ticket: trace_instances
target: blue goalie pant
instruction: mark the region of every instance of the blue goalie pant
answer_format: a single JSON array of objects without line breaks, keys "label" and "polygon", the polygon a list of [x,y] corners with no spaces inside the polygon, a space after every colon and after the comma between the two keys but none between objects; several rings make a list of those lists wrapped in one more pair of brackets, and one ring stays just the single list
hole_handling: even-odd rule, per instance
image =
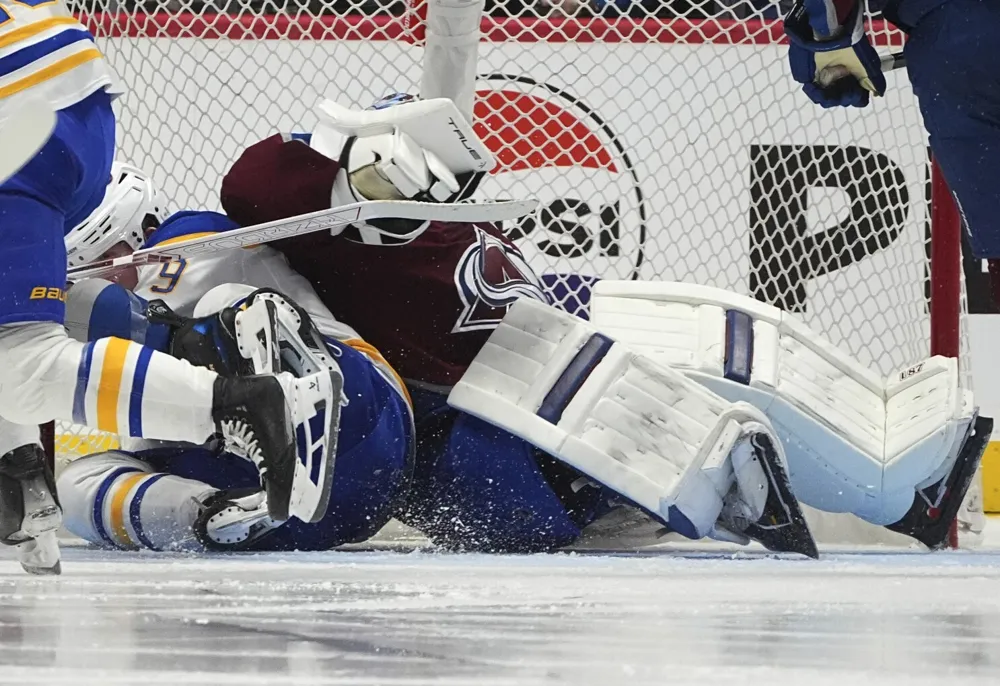
[{"label": "blue goalie pant", "polygon": [[579,536],[583,528],[610,510],[609,502],[615,495],[519,438],[474,417],[449,408],[445,395],[431,391],[417,390],[413,394],[418,436],[416,465],[407,503],[398,519],[426,534],[436,545],[459,551],[522,553],[549,551],[572,544]]},{"label": "blue goalie pant", "polygon": [[30,321],[63,321],[66,279],[66,258],[64,235],[88,216],[101,202],[108,182],[114,153],[115,125],[110,96],[103,89],[72,106],[58,112],[54,133],[42,150],[16,174],[0,186],[0,324]]},{"label": "blue goalie pant", "polygon": [[922,16],[907,13],[921,4],[904,0],[897,5],[898,20],[911,28],[905,50],[908,72],[929,134],[932,151],[959,203],[966,222],[972,251],[977,258],[1000,258],[1000,46],[1000,3],[990,0],[948,0]]}]

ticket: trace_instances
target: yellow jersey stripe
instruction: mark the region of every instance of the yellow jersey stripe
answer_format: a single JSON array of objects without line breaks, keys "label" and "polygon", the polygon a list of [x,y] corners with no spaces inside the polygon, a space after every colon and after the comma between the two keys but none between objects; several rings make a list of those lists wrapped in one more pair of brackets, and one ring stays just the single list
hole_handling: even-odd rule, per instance
[{"label": "yellow jersey stripe", "polygon": [[123,479],[116,485],[110,508],[110,522],[111,528],[120,543],[125,546],[134,547],[138,544],[132,542],[125,525],[125,502],[129,493],[142,481],[151,475],[147,473],[140,473],[131,475]]},{"label": "yellow jersey stripe", "polygon": [[396,380],[403,395],[407,403],[412,409],[413,403],[405,383],[402,378],[375,347],[361,339],[348,339],[341,342],[368,356],[372,359],[385,366]]},{"label": "yellow jersey stripe", "polygon": [[97,391],[97,428],[111,433],[118,433],[117,409],[126,358],[131,342],[118,338],[109,338],[104,351],[100,380]]},{"label": "yellow jersey stripe", "polygon": [[160,247],[198,238],[217,235],[219,232],[198,232],[187,235],[175,237],[155,244],[153,247]]},{"label": "yellow jersey stripe", "polygon": [[67,25],[79,25],[78,19],[70,16],[65,17],[53,17],[36,22],[14,30],[0,37],[0,50],[21,41],[30,38],[56,26]]},{"label": "yellow jersey stripe", "polygon": [[59,76],[83,64],[103,57],[102,53],[94,47],[63,59],[9,85],[0,88],[0,100]]}]

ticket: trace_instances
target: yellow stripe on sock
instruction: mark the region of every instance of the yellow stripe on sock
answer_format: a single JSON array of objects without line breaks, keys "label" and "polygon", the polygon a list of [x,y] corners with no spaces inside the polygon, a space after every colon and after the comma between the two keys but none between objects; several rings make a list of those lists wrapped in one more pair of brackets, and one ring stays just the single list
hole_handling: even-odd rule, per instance
[{"label": "yellow stripe on sock", "polygon": [[0,88],[0,99],[5,98],[61,75],[87,62],[104,57],[98,49],[89,49],[65,58],[36,72],[31,75]]},{"label": "yellow stripe on sock", "polygon": [[109,338],[104,351],[100,380],[97,391],[97,429],[115,434],[119,433],[117,413],[126,356],[130,346],[130,342],[119,338]]},{"label": "yellow stripe on sock", "polygon": [[116,486],[110,509],[110,522],[111,528],[120,543],[125,546],[135,547],[139,544],[132,542],[125,525],[125,502],[129,493],[141,482],[150,475],[145,473],[131,475],[120,481]]}]

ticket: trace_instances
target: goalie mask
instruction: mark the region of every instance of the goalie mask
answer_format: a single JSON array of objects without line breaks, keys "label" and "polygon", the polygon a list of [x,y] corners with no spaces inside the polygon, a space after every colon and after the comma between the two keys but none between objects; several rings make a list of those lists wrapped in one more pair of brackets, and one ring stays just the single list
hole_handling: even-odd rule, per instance
[{"label": "goalie mask", "polygon": [[101,204],[88,217],[65,236],[68,267],[80,266],[97,260],[118,243],[125,243],[134,251],[143,247],[146,240],[146,232],[159,226],[165,216],[163,199],[148,175],[137,168],[117,162],[112,165],[111,177]]}]

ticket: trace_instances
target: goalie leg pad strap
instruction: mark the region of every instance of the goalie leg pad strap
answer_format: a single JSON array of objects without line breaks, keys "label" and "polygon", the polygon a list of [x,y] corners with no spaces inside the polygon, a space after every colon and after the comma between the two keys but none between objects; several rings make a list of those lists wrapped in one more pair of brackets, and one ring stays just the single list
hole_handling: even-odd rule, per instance
[{"label": "goalie leg pad strap", "polygon": [[745,433],[743,422],[749,420],[768,425],[762,414],[746,404],[731,404],[676,372],[662,366],[599,333],[583,321],[535,301],[519,300],[511,309],[450,395],[448,404],[516,434],[644,508],[681,533],[695,539],[711,533],[734,479],[730,453]]}]

